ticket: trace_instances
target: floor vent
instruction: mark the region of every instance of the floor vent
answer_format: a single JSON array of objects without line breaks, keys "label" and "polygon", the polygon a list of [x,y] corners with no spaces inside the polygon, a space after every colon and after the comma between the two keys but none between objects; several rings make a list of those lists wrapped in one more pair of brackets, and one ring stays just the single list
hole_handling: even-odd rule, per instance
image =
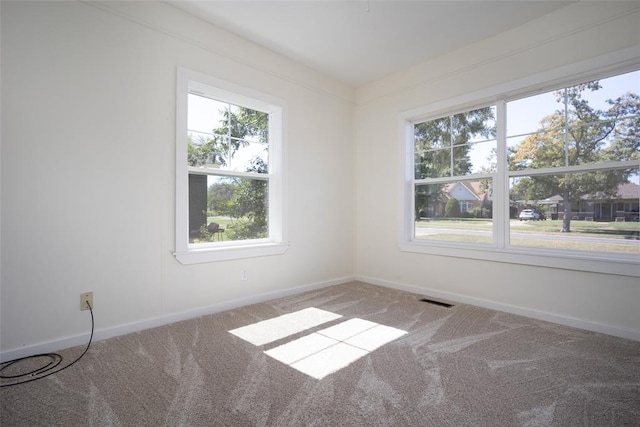
[{"label": "floor vent", "polygon": [[442,302],[426,298],[421,298],[420,301],[435,305],[447,308],[453,307],[455,305],[451,304]]}]

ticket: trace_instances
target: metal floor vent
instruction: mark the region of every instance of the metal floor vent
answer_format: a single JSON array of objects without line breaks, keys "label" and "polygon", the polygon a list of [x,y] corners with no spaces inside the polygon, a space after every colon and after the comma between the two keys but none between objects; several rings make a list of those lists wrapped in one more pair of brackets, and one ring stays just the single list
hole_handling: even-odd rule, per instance
[{"label": "metal floor vent", "polygon": [[430,304],[439,306],[447,308],[453,307],[455,305],[447,303],[430,299],[426,298],[423,298],[419,300]]}]

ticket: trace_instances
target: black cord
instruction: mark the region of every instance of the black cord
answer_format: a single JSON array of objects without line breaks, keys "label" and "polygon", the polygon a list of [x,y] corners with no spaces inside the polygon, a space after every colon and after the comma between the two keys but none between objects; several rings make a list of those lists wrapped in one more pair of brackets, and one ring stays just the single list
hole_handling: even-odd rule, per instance
[{"label": "black cord", "polygon": [[[23,384],[41,379],[62,371],[77,363],[88,351],[92,341],[94,330],[94,315],[91,306],[87,300],[87,305],[90,311],[91,317],[91,333],[89,341],[84,351],[79,357],[69,364],[59,369],[52,371],[55,368],[62,362],[63,358],[59,353],[45,353],[28,356],[1,363],[0,366],[0,379],[14,379],[18,378],[31,377],[31,378],[12,383],[4,384],[0,384],[0,387],[5,387]],[[41,357],[49,358],[49,363],[46,365],[28,372],[16,375],[2,375],[1,372],[19,362],[33,359]]]}]

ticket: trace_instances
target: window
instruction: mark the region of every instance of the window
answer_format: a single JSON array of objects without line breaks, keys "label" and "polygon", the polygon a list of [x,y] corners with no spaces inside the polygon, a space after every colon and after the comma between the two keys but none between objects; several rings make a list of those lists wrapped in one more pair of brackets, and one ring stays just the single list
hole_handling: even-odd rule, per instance
[{"label": "window", "polygon": [[176,195],[176,258],[186,264],[284,253],[286,249],[283,222],[284,198],[282,189],[283,103],[275,98],[208,76],[179,68],[177,90]]},{"label": "window", "polygon": [[460,201],[460,212],[466,214],[467,214],[471,213],[472,207],[473,206],[471,202],[467,201]]},{"label": "window", "polygon": [[414,198],[415,218],[413,238],[419,240],[484,244],[493,244],[492,193],[493,179],[491,154],[496,152],[496,137],[495,106],[489,106],[413,124],[414,180]]},{"label": "window", "polygon": [[[507,97],[490,105],[433,116],[418,110],[402,116],[405,142],[405,178],[403,182],[405,206],[401,250],[559,266],[558,258],[596,261],[619,262],[618,266],[605,268],[607,272],[638,275],[637,265],[640,253],[640,225],[637,205],[640,199],[640,71],[635,71],[606,78],[596,79],[529,96]],[[584,264],[564,262],[563,267],[600,271],[597,266],[584,268]]]}]

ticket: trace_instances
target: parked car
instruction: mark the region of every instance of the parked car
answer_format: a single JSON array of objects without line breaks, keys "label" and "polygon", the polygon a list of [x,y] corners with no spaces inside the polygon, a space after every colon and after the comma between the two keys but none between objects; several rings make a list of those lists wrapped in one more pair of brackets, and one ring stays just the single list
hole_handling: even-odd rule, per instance
[{"label": "parked car", "polygon": [[540,214],[535,211],[531,209],[525,209],[519,213],[519,219],[520,221],[527,220],[540,220],[541,217]]}]

